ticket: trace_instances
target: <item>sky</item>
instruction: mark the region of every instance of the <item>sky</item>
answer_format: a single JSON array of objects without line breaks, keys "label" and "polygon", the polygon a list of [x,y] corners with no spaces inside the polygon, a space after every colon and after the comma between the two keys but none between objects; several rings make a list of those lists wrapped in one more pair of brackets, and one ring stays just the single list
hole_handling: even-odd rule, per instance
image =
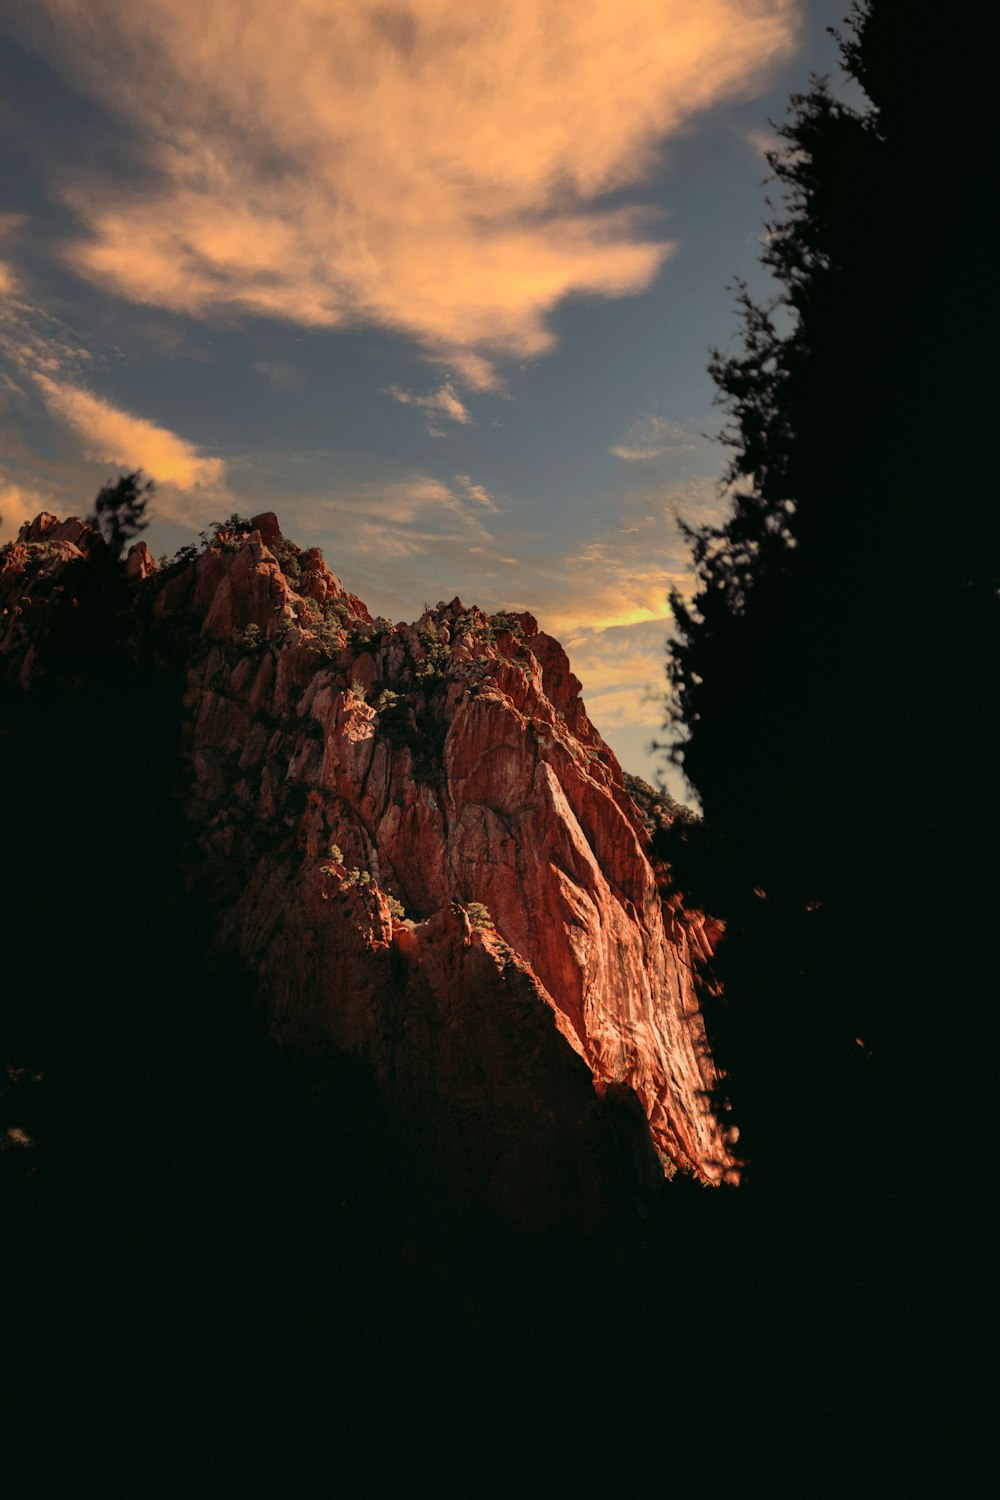
[{"label": "sky", "polygon": [[529,610],[566,646],[592,719],[627,768],[694,800],[653,743],[661,737],[670,587],[692,588],[688,551],[676,525],[722,515],[723,420],[706,367],[712,347],[736,348],[735,277],[767,295],[760,264],[773,129],[813,71],[837,76],[837,48],[825,28],[843,24],[847,0],[282,0],[0,0],[0,543],[40,509],[81,515],[106,480],[138,466],[157,483],[149,547],[169,554],[215,518],[273,510],[292,541],[321,546],[330,566],[376,613],[409,620],[440,599]]}]

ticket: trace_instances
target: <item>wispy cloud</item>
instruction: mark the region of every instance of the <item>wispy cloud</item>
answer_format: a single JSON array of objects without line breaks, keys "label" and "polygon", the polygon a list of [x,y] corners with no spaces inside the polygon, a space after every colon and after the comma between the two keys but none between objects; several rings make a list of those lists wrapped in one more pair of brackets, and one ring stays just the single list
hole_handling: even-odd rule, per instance
[{"label": "wispy cloud", "polygon": [[693,580],[690,550],[677,525],[677,514],[698,523],[717,518],[724,507],[716,477],[700,476],[662,489],[654,488],[630,498],[624,517],[630,524],[621,524],[568,551],[562,560],[561,584],[552,591],[553,618],[569,640],[611,629],[670,620],[669,594],[674,587],[683,594],[689,591]]},{"label": "wispy cloud", "polygon": [[337,541],[342,554],[391,554],[395,545],[404,552],[438,549],[447,543],[460,543],[470,551],[477,546],[493,545],[494,539],[483,520],[482,510],[493,511],[497,508],[484,487],[465,475],[456,476],[452,483],[423,473],[390,480],[374,480],[318,497],[313,507],[314,524],[329,524],[333,513],[348,513],[352,516],[350,533]]},{"label": "wispy cloud", "polygon": [[225,464],[221,458],[202,455],[196,446],[166,428],[122,410],[81,387],[55,381],[38,372],[33,376],[51,413],[75,431],[83,441],[87,458],[95,462],[140,468],[163,486],[157,497],[157,509],[178,519],[189,519],[194,512],[187,497],[200,489],[217,495],[223,488]]},{"label": "wispy cloud", "polygon": [[717,518],[723,507],[715,477],[701,476],[665,486],[648,483],[642,491],[617,496],[616,507],[623,511],[619,523],[527,567],[522,563],[513,575],[518,585],[517,596],[506,601],[533,610],[543,627],[561,639],[582,682],[588,711],[602,734],[627,729],[644,744],[657,737],[664,711],[664,644],[671,624],[670,593],[673,588],[689,596],[694,581],[689,549],[676,525],[676,512],[698,522]]},{"label": "wispy cloud", "polygon": [[454,475],[455,481],[465,492],[470,498],[487,509],[495,512],[498,507],[483,485],[472,481],[471,477],[467,475]]},{"label": "wispy cloud", "polygon": [[436,363],[447,365],[468,389],[476,391],[495,390],[502,386],[494,366],[489,359],[467,350],[463,351],[452,350],[446,355],[437,356]]},{"label": "wispy cloud", "polygon": [[747,144],[766,162],[769,154],[787,148],[787,143],[782,140],[775,131],[768,129],[747,129],[743,137]]},{"label": "wispy cloud", "polygon": [[299,377],[297,370],[288,364],[260,359],[253,362],[253,368],[256,373],[277,389],[286,390],[297,384]]},{"label": "wispy cloud", "polygon": [[668,596],[682,570],[670,568],[664,559],[623,561],[606,555],[598,546],[572,556],[566,560],[566,572],[573,583],[562,599],[555,597],[546,615],[547,626],[558,635],[571,638],[581,630],[601,632],[613,628],[670,619]]},{"label": "wispy cloud", "polygon": [[[0,489],[5,530],[16,508],[18,525],[28,511],[47,507],[65,514],[83,514],[95,483],[92,464],[141,468],[158,483],[154,505],[156,514],[186,526],[204,519],[209,503],[217,505],[225,493],[225,464],[222,458],[203,454],[195,444],[151,420],[129,412],[92,392],[91,383],[106,375],[109,354],[86,348],[77,332],[60,317],[45,310],[21,288],[0,302],[0,396],[17,410],[18,422],[0,435]],[[65,451],[65,443],[38,442],[34,431],[40,406],[78,441],[74,451]],[[41,474],[50,488],[42,489],[36,479]]]},{"label": "wispy cloud", "polygon": [[571,644],[571,658],[574,671],[581,679],[588,711],[604,733],[628,725],[647,725],[653,732],[662,721],[665,692],[664,649],[666,626],[662,621],[652,621],[640,626],[616,627],[601,633],[578,638]]},{"label": "wispy cloud", "polygon": [[60,184],[81,228],[65,246],[65,258],[78,273],[129,299],[199,315],[238,311],[320,326],[366,322],[406,332],[464,381],[481,389],[495,382],[494,356],[534,357],[552,346],[552,311],[570,294],[620,296],[646,288],[672,250],[639,203],[609,206],[608,194],[641,190],[667,142],[721,97],[754,93],[793,46],[801,0],[534,0],[470,8],[466,0],[286,0],[278,26],[269,0],[166,0],[127,6],[108,1],[39,0],[16,17],[23,36],[124,119],[148,170],[144,191],[99,174]]},{"label": "wispy cloud", "polygon": [[443,438],[444,432],[438,425],[438,418],[446,419],[459,424],[469,424],[472,420],[471,415],[450,382],[446,381],[437,391],[422,396],[413,394],[397,386],[386,387],[384,393],[400,403],[420,408],[428,418],[427,431],[430,436]]},{"label": "wispy cloud", "polygon": [[17,287],[0,302],[0,353],[7,367],[9,382],[23,393],[31,385],[27,380],[23,386],[18,383],[20,378],[43,374],[55,375],[61,372],[71,371],[78,375],[83,371],[92,369],[99,363],[67,324],[20,294],[21,288]]},{"label": "wispy cloud", "polygon": [[611,446],[608,451],[612,455],[628,462],[648,462],[673,453],[693,453],[697,446],[691,431],[679,423],[667,420],[655,415],[647,415],[639,418],[633,423],[624,442]]}]

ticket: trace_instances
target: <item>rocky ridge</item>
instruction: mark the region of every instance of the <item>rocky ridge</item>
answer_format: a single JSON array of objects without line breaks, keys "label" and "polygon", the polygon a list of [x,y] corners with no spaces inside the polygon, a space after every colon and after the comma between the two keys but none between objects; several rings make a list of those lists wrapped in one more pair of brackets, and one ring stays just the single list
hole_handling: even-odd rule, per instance
[{"label": "rocky ridge", "polygon": [[[219,934],[260,976],[275,1037],[314,1052],[328,1045],[363,1056],[387,1107],[400,1154],[472,1203],[529,1228],[594,1224],[678,1170],[716,1184],[734,1171],[730,1140],[706,1104],[715,1079],[697,1003],[694,969],[717,935],[699,913],[685,911],[650,849],[650,818],[670,816],[662,803],[639,810],[613,754],[590,722],[564,650],[527,612],[488,616],[456,599],[429,609],[412,625],[375,618],[329,569],[318,549],[300,549],[283,537],[274,514],[217,527],[200,552],[190,548],[158,566],[143,542],[131,548],[126,565],[136,619],[183,626],[189,642],[185,695],[188,810],[197,835],[197,868],[219,912]],[[38,619],[70,564],[100,549],[102,540],[82,522],[41,514],[0,557],[0,652],[25,686],[31,681]]]}]

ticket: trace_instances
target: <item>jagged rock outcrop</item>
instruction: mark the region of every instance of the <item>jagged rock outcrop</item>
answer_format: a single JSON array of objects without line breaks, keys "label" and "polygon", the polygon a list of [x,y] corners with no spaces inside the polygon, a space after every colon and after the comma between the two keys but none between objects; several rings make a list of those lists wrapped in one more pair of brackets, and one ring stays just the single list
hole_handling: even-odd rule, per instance
[{"label": "jagged rock outcrop", "polygon": [[[220,939],[250,961],[268,998],[270,1026],[279,1040],[315,1051],[328,1044],[363,1056],[386,1103],[401,1154],[474,1204],[532,1228],[590,1224],[678,1169],[715,1184],[733,1169],[728,1143],[706,1100],[715,1080],[698,1008],[693,969],[715,936],[698,914],[685,911],[651,854],[648,828],[613,754],[590,723],[564,651],[527,613],[488,616],[453,599],[406,625],[378,619],[330,572],[317,549],[296,549],[269,513],[242,528],[221,528],[203,551],[158,568],[143,543],[131,549],[126,568],[137,616],[185,627],[190,639],[185,700],[189,812],[197,833],[199,870],[218,912]],[[0,649],[24,682],[32,637],[31,610],[50,596],[67,561],[85,556],[91,543],[85,524],[42,515],[0,556]]]}]

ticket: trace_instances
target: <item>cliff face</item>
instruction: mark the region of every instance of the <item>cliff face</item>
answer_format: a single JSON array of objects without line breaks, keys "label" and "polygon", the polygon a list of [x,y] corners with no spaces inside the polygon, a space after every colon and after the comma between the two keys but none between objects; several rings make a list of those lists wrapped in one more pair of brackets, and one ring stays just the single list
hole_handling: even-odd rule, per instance
[{"label": "cliff face", "polygon": [[[380,1091],[402,1156],[475,1204],[528,1227],[592,1223],[678,1169],[715,1184],[733,1168],[726,1141],[705,1100],[714,1082],[691,971],[713,936],[697,913],[682,912],[650,850],[648,831],[615,758],[588,719],[564,650],[527,614],[488,617],[454,599],[408,625],[375,619],[327,568],[318,550],[300,551],[282,537],[274,515],[261,515],[248,532],[220,530],[208,549],[159,570],[141,543],[126,563],[134,615],[187,631],[186,695],[187,793],[200,877],[219,913],[220,941],[239,951],[262,980],[272,1030],[280,1041],[315,1051],[329,1045],[363,1056]],[[34,625],[69,562],[101,546],[81,522],[38,516],[2,558],[0,649],[23,684],[31,678]]]}]

